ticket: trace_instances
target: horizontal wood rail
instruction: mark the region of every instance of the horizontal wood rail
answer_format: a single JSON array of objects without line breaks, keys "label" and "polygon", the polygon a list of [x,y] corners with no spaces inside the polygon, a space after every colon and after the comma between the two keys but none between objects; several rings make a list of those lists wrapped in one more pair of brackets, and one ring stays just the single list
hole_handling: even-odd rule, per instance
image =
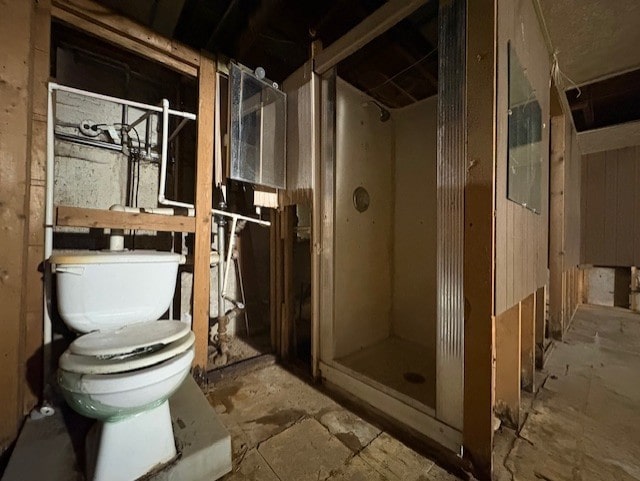
[{"label": "horizontal wood rail", "polygon": [[68,206],[56,206],[55,226],[97,228],[112,228],[170,232],[186,232],[191,233],[195,232],[195,221],[193,217],[144,213],[131,213],[97,209],[83,208]]}]

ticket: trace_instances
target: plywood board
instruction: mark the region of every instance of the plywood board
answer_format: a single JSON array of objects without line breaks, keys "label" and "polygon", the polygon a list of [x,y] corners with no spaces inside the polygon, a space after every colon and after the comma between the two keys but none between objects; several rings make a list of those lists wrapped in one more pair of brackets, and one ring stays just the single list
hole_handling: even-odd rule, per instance
[{"label": "plywood board", "polygon": [[[548,52],[535,10],[531,2],[517,2],[499,1],[497,60],[497,108],[496,117],[497,127],[496,206],[496,313],[500,313],[521,300],[547,282],[548,231],[548,191],[549,165],[548,146],[550,126],[548,121],[550,108],[549,74],[550,68]],[[542,110],[542,138],[541,142],[542,166],[540,187],[541,191],[541,213],[535,213],[507,199],[508,131],[508,60],[509,44],[515,52]]]},{"label": "plywood board", "polygon": [[24,345],[24,310],[22,304],[27,232],[29,169],[28,161],[30,152],[29,136],[31,116],[30,101],[30,61],[31,55],[30,34],[32,26],[33,3],[20,0],[10,0],[3,4],[3,13],[0,17],[0,66],[2,77],[0,84],[0,101],[3,107],[0,111],[0,147],[2,159],[0,163],[0,214],[2,218],[3,232],[0,241],[0,277],[2,281],[0,292],[0,304],[2,308],[2,321],[0,325],[0,357],[2,364],[0,381],[0,451],[9,446],[17,433],[23,409]]},{"label": "plywood board", "polygon": [[521,305],[519,303],[495,318],[495,336],[496,367],[495,390],[495,412],[506,425],[518,429],[520,421],[520,408],[521,338]]}]

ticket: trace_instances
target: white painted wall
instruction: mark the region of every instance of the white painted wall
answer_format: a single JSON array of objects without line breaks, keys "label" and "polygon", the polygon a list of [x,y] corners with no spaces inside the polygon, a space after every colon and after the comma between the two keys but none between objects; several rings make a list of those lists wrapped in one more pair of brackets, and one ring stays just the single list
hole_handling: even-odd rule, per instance
[{"label": "white painted wall", "polygon": [[[394,192],[394,168],[393,121],[382,123],[379,119],[380,111],[372,105],[363,105],[369,98],[342,80],[337,80],[336,134],[335,249],[335,280],[334,358],[339,358],[386,338],[390,335],[391,298],[392,288],[393,239],[392,234]],[[356,210],[353,203],[353,191],[360,186],[364,187],[370,194],[370,208],[362,214]]]},{"label": "white painted wall", "polygon": [[393,301],[392,330],[394,335],[409,341],[419,343],[427,348],[425,354],[432,358],[435,368],[436,306],[437,280],[436,271],[436,215],[437,201],[436,178],[437,154],[437,97],[433,96],[418,103],[392,113],[395,129],[395,190],[393,268]]}]

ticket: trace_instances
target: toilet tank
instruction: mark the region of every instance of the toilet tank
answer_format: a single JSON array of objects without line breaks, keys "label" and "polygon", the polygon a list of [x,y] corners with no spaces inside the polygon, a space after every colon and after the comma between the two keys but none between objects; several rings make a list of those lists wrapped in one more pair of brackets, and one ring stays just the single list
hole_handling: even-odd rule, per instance
[{"label": "toilet tank", "polygon": [[168,309],[173,298],[176,282],[177,272],[182,256],[174,253],[142,250],[117,252],[109,251],[74,251],[54,254],[50,259],[55,271],[58,310],[65,324],[74,331],[83,333],[99,330],[113,329],[137,323],[156,320]]}]

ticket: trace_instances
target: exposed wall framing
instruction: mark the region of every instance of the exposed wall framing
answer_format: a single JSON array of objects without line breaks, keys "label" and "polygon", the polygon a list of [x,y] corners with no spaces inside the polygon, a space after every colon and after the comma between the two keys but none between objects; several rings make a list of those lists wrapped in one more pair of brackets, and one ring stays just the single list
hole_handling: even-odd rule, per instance
[{"label": "exposed wall framing", "polygon": [[42,358],[43,283],[40,270],[44,249],[44,196],[46,153],[47,83],[49,79],[50,31],[52,18],[135,54],[148,58],[183,74],[194,77],[202,76],[198,128],[210,142],[199,147],[198,158],[199,187],[196,202],[196,218],[171,218],[146,214],[129,214],[121,218],[119,213],[101,212],[96,219],[89,220],[87,210],[58,210],[59,224],[112,224],[122,221],[122,226],[136,226],[151,230],[196,232],[196,266],[201,265],[194,289],[194,330],[196,334],[196,366],[206,368],[209,315],[209,266],[211,187],[211,166],[213,162],[212,137],[205,132],[213,132],[213,109],[215,98],[215,82],[209,80],[216,70],[212,60],[189,48],[167,39],[89,0],[27,2],[20,0],[11,0],[5,7],[13,13],[0,17],[0,36],[10,48],[0,53],[0,98],[6,107],[0,115],[0,142],[3,146],[3,161],[0,170],[0,201],[6,230],[0,255],[0,265],[3,281],[0,298],[7,321],[2,323],[0,354],[3,360],[3,374],[0,378],[0,405],[4,406],[0,420],[0,452],[15,438],[22,418],[41,398]]}]

